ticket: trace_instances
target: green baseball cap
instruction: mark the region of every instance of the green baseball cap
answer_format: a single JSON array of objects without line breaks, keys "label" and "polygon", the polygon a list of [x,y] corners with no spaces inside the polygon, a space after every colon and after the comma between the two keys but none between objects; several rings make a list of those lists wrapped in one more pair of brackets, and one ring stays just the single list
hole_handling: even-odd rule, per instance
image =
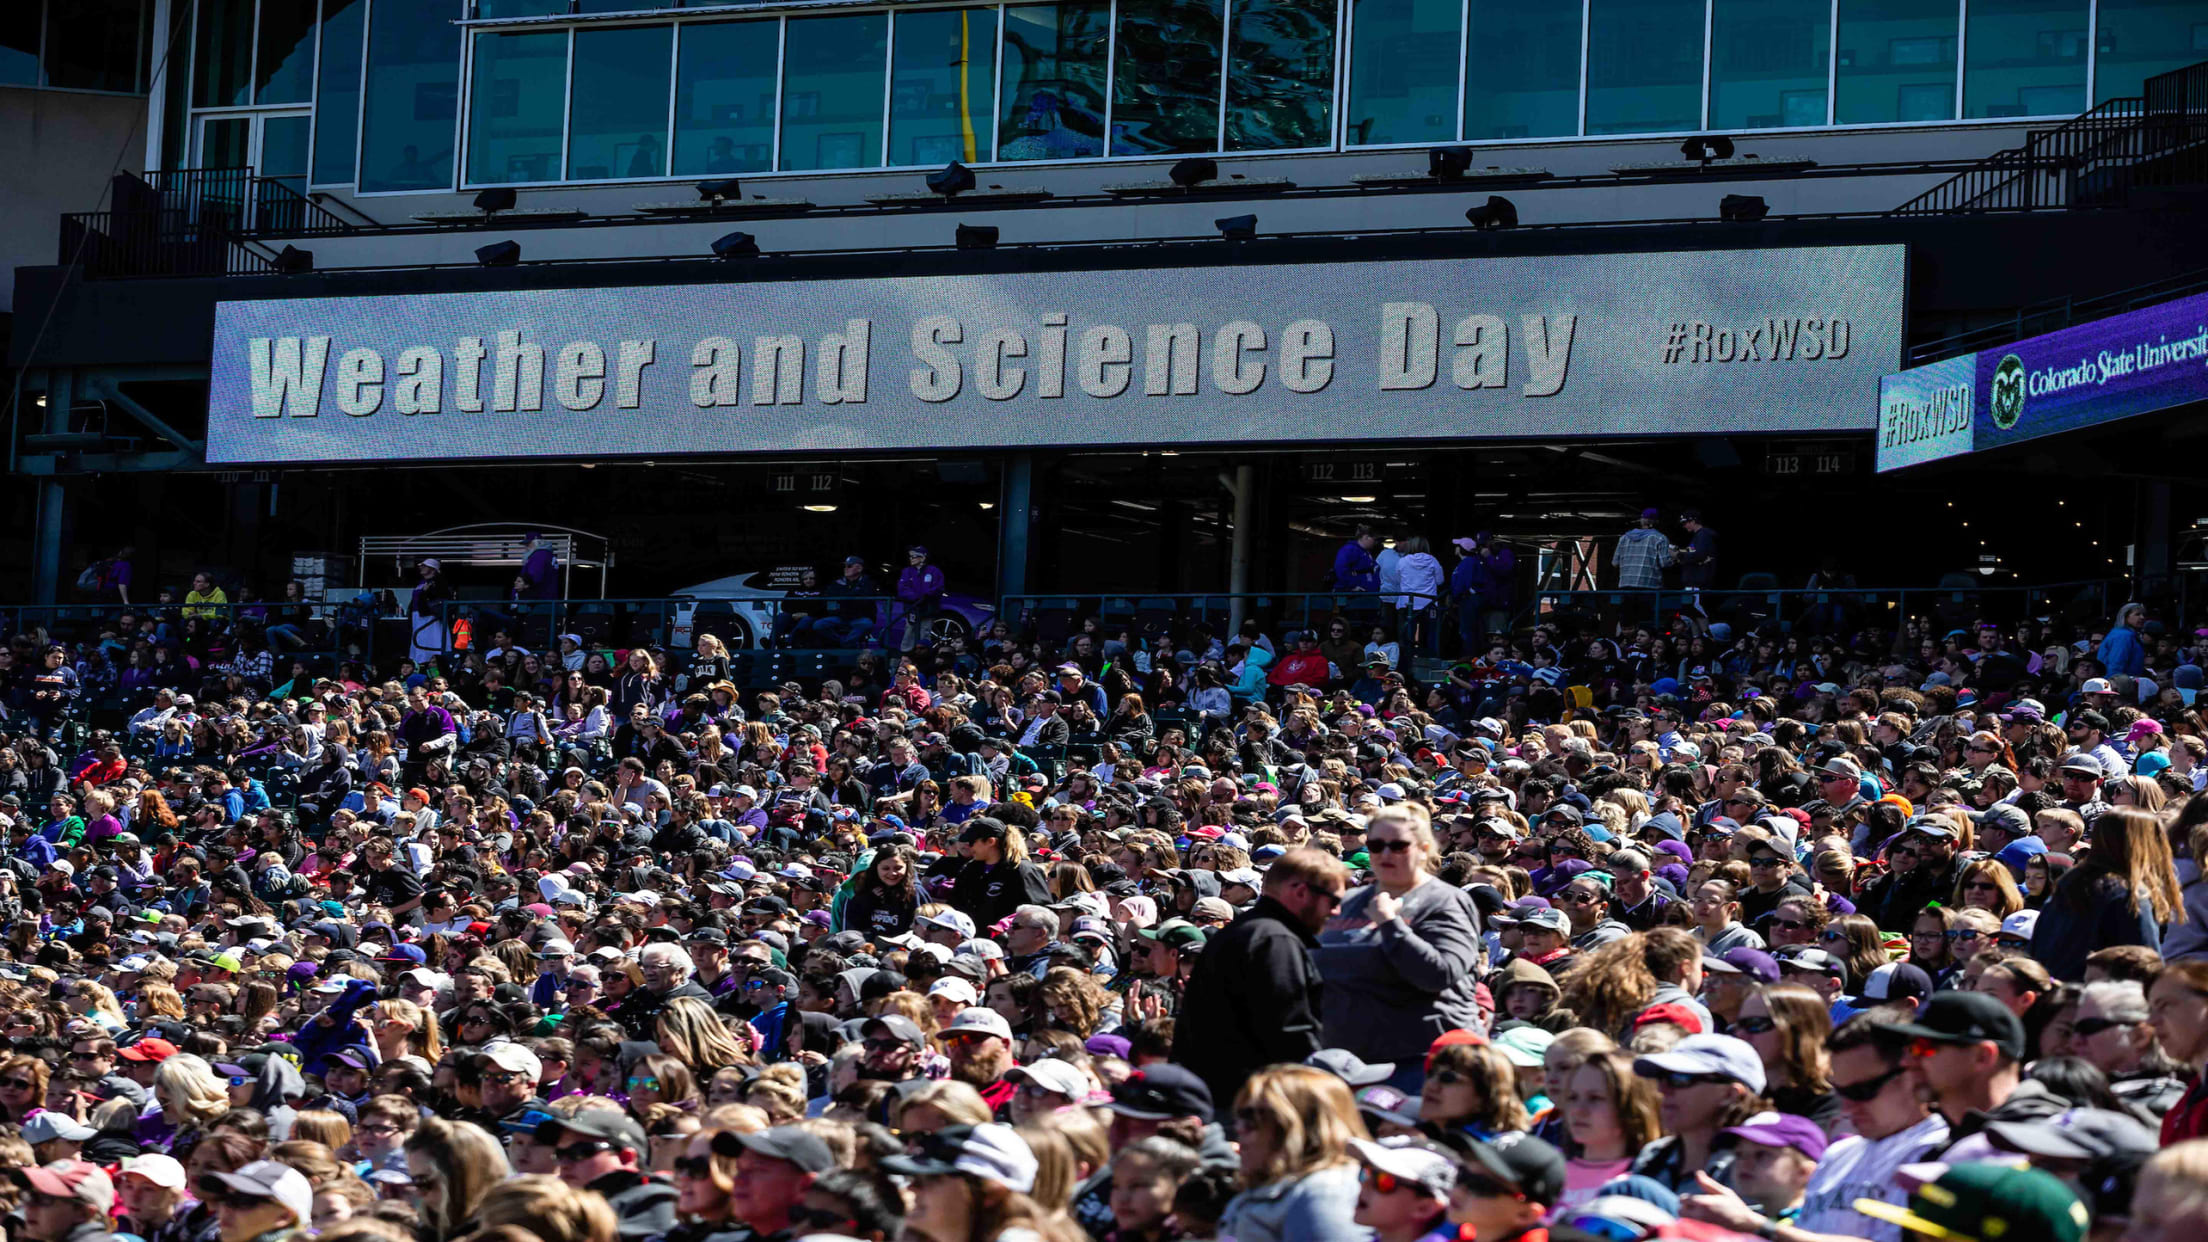
[{"label": "green baseball cap", "polygon": [[1176,918],[1167,920],[1154,928],[1138,930],[1137,935],[1175,949],[1203,948],[1207,940],[1206,931],[1185,920]]},{"label": "green baseball cap", "polygon": [[1917,1187],[1905,1208],[1872,1198],[1857,1198],[1853,1205],[1859,1212],[1945,1242],[2081,1242],[2091,1223],[2091,1215],[2075,1193],[2049,1172],[1990,1163],[1948,1165],[1938,1178]]}]

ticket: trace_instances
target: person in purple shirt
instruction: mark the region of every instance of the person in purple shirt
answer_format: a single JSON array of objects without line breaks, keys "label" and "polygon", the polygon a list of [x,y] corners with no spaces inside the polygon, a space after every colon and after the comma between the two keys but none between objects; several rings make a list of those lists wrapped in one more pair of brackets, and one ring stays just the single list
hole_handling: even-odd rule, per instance
[{"label": "person in purple shirt", "polygon": [[1331,586],[1337,590],[1378,591],[1380,583],[1379,567],[1374,554],[1379,545],[1379,537],[1368,527],[1359,526],[1354,538],[1341,546],[1335,558],[1331,576]]},{"label": "person in purple shirt", "polygon": [[409,712],[401,721],[398,732],[400,741],[406,748],[407,782],[419,781],[423,767],[431,757],[448,752],[456,744],[457,728],[450,714],[441,706],[431,701],[424,687],[415,685],[408,693]]},{"label": "person in purple shirt", "polygon": [[940,608],[946,583],[941,569],[928,563],[929,551],[925,546],[916,545],[908,549],[908,564],[900,573],[896,594],[904,609],[904,629],[900,644],[900,651],[912,651]]},{"label": "person in purple shirt", "polygon": [[532,531],[525,534],[523,542],[528,554],[519,574],[526,584],[522,598],[530,600],[551,600],[559,598],[560,591],[558,556],[545,542],[541,532]]}]

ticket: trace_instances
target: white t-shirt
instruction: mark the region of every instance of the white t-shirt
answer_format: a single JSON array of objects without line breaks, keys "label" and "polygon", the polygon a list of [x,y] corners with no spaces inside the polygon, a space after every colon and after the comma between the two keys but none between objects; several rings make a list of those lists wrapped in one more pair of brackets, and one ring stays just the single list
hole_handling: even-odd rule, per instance
[{"label": "white t-shirt", "polygon": [[1936,1112],[1915,1125],[1874,1142],[1854,1134],[1831,1144],[1806,1186],[1803,1208],[1793,1223],[1807,1232],[1864,1238],[1877,1242],[1902,1242],[1902,1227],[1867,1216],[1854,1208],[1855,1199],[1868,1198],[1906,1207],[1909,1194],[1895,1184],[1895,1172],[1903,1165],[1922,1161],[1930,1150],[1946,1141],[1948,1122]]}]

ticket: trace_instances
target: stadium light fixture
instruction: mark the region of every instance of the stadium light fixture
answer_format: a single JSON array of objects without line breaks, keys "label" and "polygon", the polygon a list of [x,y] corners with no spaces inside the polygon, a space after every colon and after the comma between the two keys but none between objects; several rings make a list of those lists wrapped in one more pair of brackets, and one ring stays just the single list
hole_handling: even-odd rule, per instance
[{"label": "stadium light fixture", "polygon": [[1253,213],[1216,219],[1215,226],[1224,240],[1237,241],[1253,239],[1257,234],[1257,216]]},{"label": "stadium light fixture", "polygon": [[513,209],[517,201],[516,191],[511,187],[494,187],[481,191],[472,202],[475,209],[483,213],[486,222],[499,212]]},{"label": "stadium light fixture", "polygon": [[1721,135],[1691,137],[1683,142],[1680,149],[1684,158],[1706,165],[1713,160],[1733,159],[1736,149],[1732,138]]},{"label": "stadium light fixture", "polygon": [[1750,195],[1726,195],[1720,202],[1720,218],[1725,221],[1739,223],[1752,223],[1762,221],[1769,213],[1769,205],[1763,197]]},{"label": "stadium light fixture", "polygon": [[477,248],[475,252],[479,265],[488,268],[517,266],[520,260],[521,250],[520,243],[510,240],[493,243]]},{"label": "stadium light fixture", "polygon": [[955,235],[956,247],[961,250],[984,250],[993,249],[997,246],[1000,232],[998,226],[978,226],[962,224],[957,226]]},{"label": "stadium light fixture", "polygon": [[1219,169],[1216,160],[1202,157],[1192,157],[1180,160],[1170,167],[1168,177],[1175,186],[1186,189],[1218,179]]},{"label": "stadium light fixture", "polygon": [[941,170],[930,174],[925,179],[927,188],[937,195],[948,198],[975,188],[976,180],[972,171],[961,163],[954,161]]},{"label": "stadium light fixture", "polygon": [[761,252],[754,236],[746,232],[737,231],[726,234],[713,242],[711,248],[714,255],[723,260],[732,260],[757,257]]}]

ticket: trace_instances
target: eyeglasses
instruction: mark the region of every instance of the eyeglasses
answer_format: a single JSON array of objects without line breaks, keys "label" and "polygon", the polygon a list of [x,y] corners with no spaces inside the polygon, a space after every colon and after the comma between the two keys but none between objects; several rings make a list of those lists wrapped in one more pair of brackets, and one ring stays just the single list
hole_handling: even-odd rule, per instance
[{"label": "eyeglasses", "polygon": [[361,1123],[357,1128],[360,1133],[386,1133],[395,1134],[401,1132],[401,1127],[395,1123],[387,1121],[370,1121]]},{"label": "eyeglasses", "polygon": [[614,1150],[614,1143],[602,1140],[594,1140],[588,1142],[557,1148],[555,1152],[555,1157],[559,1163],[568,1164],[580,1162],[602,1153]]},{"label": "eyeglasses", "polygon": [[1820,941],[1828,943],[1844,943],[1847,939],[1847,935],[1844,931],[1837,929],[1828,929],[1820,934]]},{"label": "eyeglasses", "polygon": [[672,1168],[677,1175],[698,1178],[709,1176],[711,1171],[711,1158],[706,1156],[678,1158],[672,1162]]},{"label": "eyeglasses", "polygon": [[1574,904],[1589,904],[1598,900],[1598,894],[1577,890],[1566,890],[1558,895],[1560,900]]},{"label": "eyeglasses", "polygon": [[1469,1077],[1459,1071],[1451,1069],[1442,1069],[1429,1074],[1431,1080],[1444,1085],[1458,1085],[1470,1082]]},{"label": "eyeglasses", "polygon": [[2082,1037],[2090,1037],[2108,1030],[2136,1026],[2137,1022],[2100,1017],[2076,1019],[2073,1024],[2073,1030],[2076,1035]]},{"label": "eyeglasses", "polygon": [[1860,1103],[1874,1099],[1892,1081],[1906,1072],[1906,1066],[1897,1066],[1887,1072],[1859,1082],[1847,1084],[1833,1083],[1834,1091],[1844,1099]]},{"label": "eyeglasses", "polygon": [[1741,1017],[1732,1024],[1733,1029],[1744,1034],[1763,1034],[1771,1032],[1778,1027],[1774,1017],[1765,1016]]},{"label": "eyeglasses", "polygon": [[1754,856],[1748,860],[1751,867],[1774,867],[1782,865],[1783,860],[1779,857],[1774,855]]},{"label": "eyeglasses", "polygon": [[1375,1169],[1368,1166],[1360,1170],[1360,1183],[1373,1187],[1378,1193],[1389,1194],[1404,1188],[1423,1189],[1421,1184],[1385,1171]]},{"label": "eyeglasses", "polygon": [[627,1080],[628,1090],[632,1092],[639,1090],[652,1091],[656,1092],[661,1090],[661,1081],[655,1077],[632,1077]]},{"label": "eyeglasses", "polygon": [[849,1213],[819,1208],[810,1208],[800,1205],[787,1210],[794,1232],[807,1233],[843,1233],[848,1231],[842,1228],[854,1220]]},{"label": "eyeglasses", "polygon": [[1967,929],[1954,929],[1944,932],[1944,938],[1949,941],[1954,942],[1975,943],[1981,936],[1980,930]]},{"label": "eyeglasses", "polygon": [[1730,1083],[1732,1079],[1718,1075],[1673,1071],[1652,1076],[1659,1089],[1682,1090],[1697,1086]]},{"label": "eyeglasses", "polygon": [[1368,853],[1407,853],[1413,848],[1414,842],[1408,838],[1388,840],[1378,840],[1368,837],[1365,843]]},{"label": "eyeglasses", "polygon": [[96,1061],[102,1059],[106,1054],[87,1052],[74,1052],[70,1053],[70,1060],[84,1062]]}]

